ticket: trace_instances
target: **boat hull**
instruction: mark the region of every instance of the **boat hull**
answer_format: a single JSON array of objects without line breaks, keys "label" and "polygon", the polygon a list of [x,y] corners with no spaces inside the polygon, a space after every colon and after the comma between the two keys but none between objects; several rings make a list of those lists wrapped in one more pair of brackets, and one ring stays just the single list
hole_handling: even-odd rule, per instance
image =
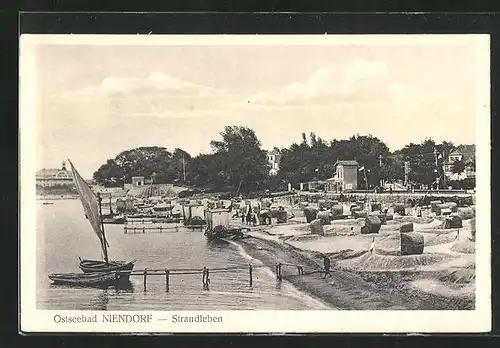
[{"label": "boat hull", "polygon": [[204,233],[205,237],[209,240],[214,241],[212,240],[231,239],[239,239],[243,237],[244,237],[244,235],[240,228],[235,228],[233,229],[218,229],[206,230]]},{"label": "boat hull", "polygon": [[103,223],[106,224],[125,224],[126,220],[124,217],[122,218],[107,218],[103,219]]},{"label": "boat hull", "polygon": [[128,274],[126,277],[118,272],[102,272],[100,273],[61,273],[51,274],[47,277],[52,281],[54,285],[65,285],[81,287],[103,287],[116,286],[127,282]]},{"label": "boat hull", "polygon": [[[133,262],[117,261],[109,261],[109,263],[99,260],[81,260],[79,266],[80,269],[85,273],[101,273],[105,272],[128,271],[132,271],[134,264]],[[130,274],[121,274],[121,276],[128,280]]]}]

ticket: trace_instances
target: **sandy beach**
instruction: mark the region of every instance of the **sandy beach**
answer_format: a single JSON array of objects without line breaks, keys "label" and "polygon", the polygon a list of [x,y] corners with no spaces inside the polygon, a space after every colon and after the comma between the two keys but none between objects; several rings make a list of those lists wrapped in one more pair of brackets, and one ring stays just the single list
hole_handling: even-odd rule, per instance
[{"label": "sandy beach", "polygon": [[[307,223],[301,222],[300,216],[288,223],[254,227],[243,240],[237,241],[249,255],[260,260],[274,271],[277,263],[282,263],[282,277],[299,289],[327,303],[337,309],[364,310],[432,310],[449,309],[472,310],[475,305],[475,243],[470,241],[471,220],[464,220],[458,238],[456,229],[442,229],[443,217],[418,218],[411,216],[396,216],[394,220],[383,226],[378,234],[359,234],[364,219],[355,219],[333,221],[324,227],[325,236],[311,234]],[[414,222],[414,230],[424,235],[425,246],[424,253],[420,255],[397,256],[387,253],[399,234],[399,225],[409,221]],[[328,255],[332,263],[332,276],[323,279],[322,269],[323,265],[322,254]],[[375,235],[375,251],[370,254],[369,249]],[[297,265],[304,268],[304,275],[298,275]]]}]

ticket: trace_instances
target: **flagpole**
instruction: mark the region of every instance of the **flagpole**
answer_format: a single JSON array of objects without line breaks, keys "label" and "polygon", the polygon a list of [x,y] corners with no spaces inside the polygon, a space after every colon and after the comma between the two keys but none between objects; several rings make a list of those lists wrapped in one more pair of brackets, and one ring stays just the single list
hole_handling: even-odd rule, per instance
[{"label": "flagpole", "polygon": [[434,151],[433,151],[435,159],[435,163],[436,179],[436,190],[439,190],[439,177],[438,164],[437,151],[435,147],[434,146]]},{"label": "flagpole", "polygon": [[369,189],[367,179],[366,173],[366,169],[363,167],[364,174],[366,187],[367,191]]},{"label": "flagpole", "polygon": [[185,164],[185,160],[184,153],[182,157],[183,163],[183,177],[185,183],[186,181],[186,175]]},{"label": "flagpole", "polygon": [[441,153],[441,157],[443,165],[442,164],[443,174],[443,184],[446,189],[446,175],[445,170],[446,172],[445,164],[445,160],[444,153]]}]

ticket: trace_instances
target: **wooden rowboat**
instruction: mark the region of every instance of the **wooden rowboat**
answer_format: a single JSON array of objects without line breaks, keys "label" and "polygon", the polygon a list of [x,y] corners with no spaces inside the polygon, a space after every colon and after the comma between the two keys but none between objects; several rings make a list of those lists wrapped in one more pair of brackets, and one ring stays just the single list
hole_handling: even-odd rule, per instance
[{"label": "wooden rowboat", "polygon": [[86,287],[105,287],[115,285],[126,280],[128,278],[128,274],[124,275],[119,272],[107,272],[103,273],[57,273],[48,275],[49,279],[51,279],[54,284],[62,285],[66,285]]},{"label": "wooden rowboat", "polygon": [[[80,259],[79,268],[85,273],[101,273],[105,272],[126,271],[131,271],[133,268],[136,260],[128,261],[130,262],[120,261],[109,261],[107,264],[105,261],[97,260]],[[123,274],[121,275],[127,279],[129,278],[129,274]]]},{"label": "wooden rowboat", "polygon": [[103,219],[103,223],[106,224],[125,224],[126,220],[125,216],[119,215],[115,215],[115,216],[104,218]]}]

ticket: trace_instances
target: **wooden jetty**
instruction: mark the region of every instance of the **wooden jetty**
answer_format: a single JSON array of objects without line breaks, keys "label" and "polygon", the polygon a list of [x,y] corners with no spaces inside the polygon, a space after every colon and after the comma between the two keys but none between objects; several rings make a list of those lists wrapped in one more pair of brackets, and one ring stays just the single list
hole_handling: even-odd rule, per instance
[{"label": "wooden jetty", "polygon": [[139,225],[129,226],[125,225],[124,228],[124,234],[128,234],[130,233],[135,234],[140,233],[144,234],[148,231],[154,231],[160,233],[171,231],[173,230],[176,231],[180,228],[185,226],[181,223],[177,224],[171,224],[167,226],[162,225],[156,226],[137,226]]},{"label": "wooden jetty", "polygon": [[[160,276],[165,278],[165,291],[169,293],[171,285],[170,278],[172,276],[198,275],[202,275],[202,280],[203,290],[209,290],[210,278],[210,274],[218,273],[237,272],[248,272],[249,287],[253,287],[253,269],[261,267],[267,267],[264,265],[255,265],[249,264],[247,265],[242,265],[219,268],[210,268],[206,267],[200,268],[154,269],[150,269],[146,268],[137,270],[127,271],[118,271],[116,274],[132,276],[141,276],[143,279],[143,291],[147,292],[147,279],[151,276]],[[297,269],[297,274],[302,275],[320,273],[323,271],[316,270],[305,272],[303,266],[279,262],[275,267],[276,280],[280,282],[283,280],[282,271],[282,267],[289,266]]]},{"label": "wooden jetty", "polygon": [[127,218],[125,222],[125,224],[142,224],[161,223],[169,223],[167,224],[181,223],[183,219],[179,218],[158,217],[149,217],[145,218],[132,218],[134,219]]}]

